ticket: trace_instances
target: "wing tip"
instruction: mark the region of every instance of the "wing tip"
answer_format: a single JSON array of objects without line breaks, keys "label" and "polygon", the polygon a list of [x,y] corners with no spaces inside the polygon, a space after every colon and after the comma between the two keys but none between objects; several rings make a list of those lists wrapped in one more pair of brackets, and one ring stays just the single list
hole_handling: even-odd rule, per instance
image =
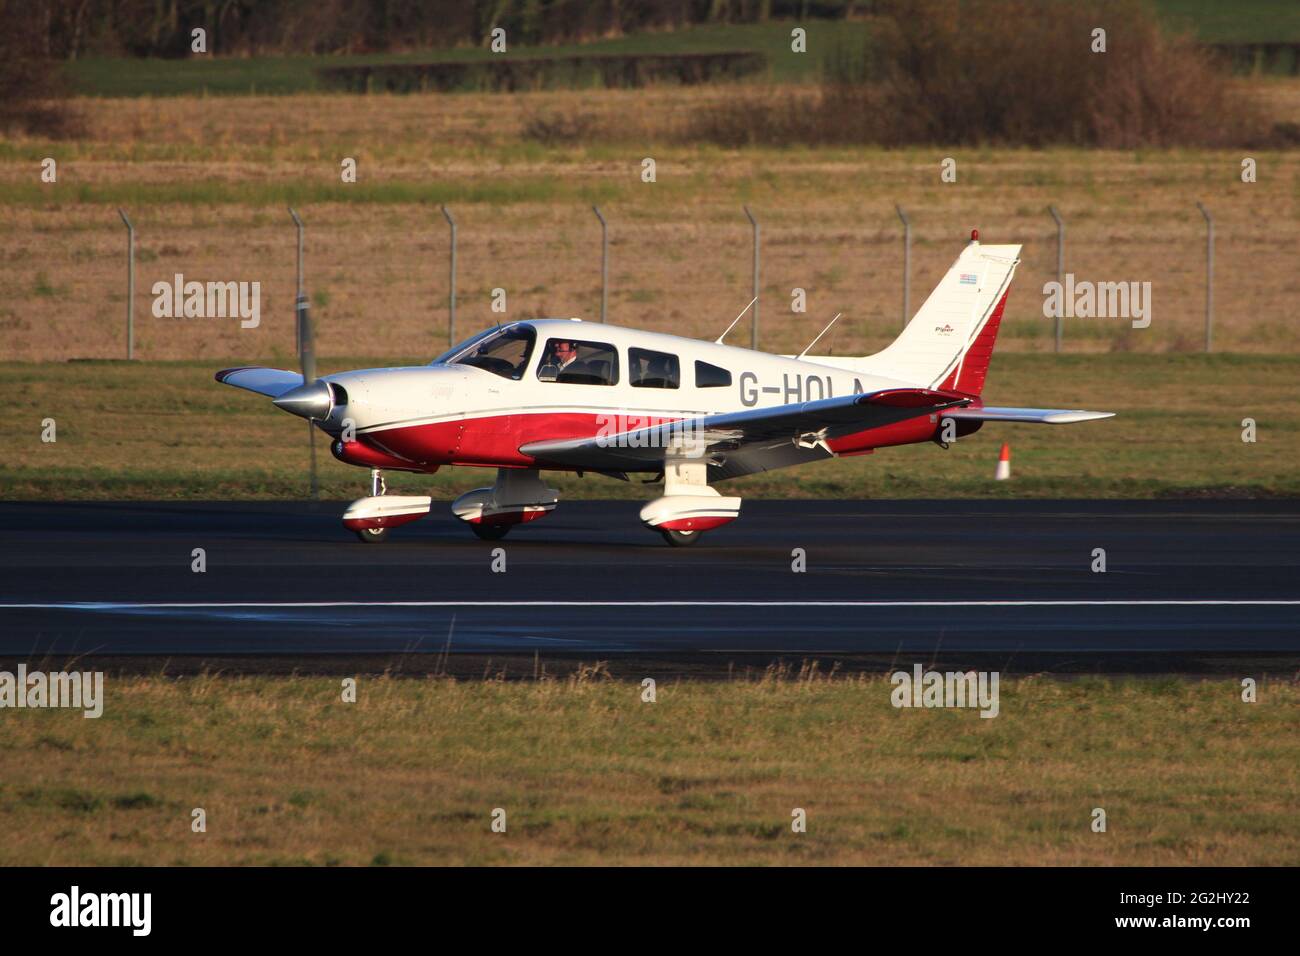
[{"label": "wing tip", "polygon": [[970,408],[958,409],[949,413],[956,418],[994,422],[1053,424],[1069,424],[1115,417],[1116,412],[1102,412],[1078,409],[1049,409],[991,406],[980,405]]},{"label": "wing tip", "polygon": [[214,373],[214,380],[219,383],[225,383],[228,377],[238,372],[246,370],[253,367],[235,367],[223,369]]},{"label": "wing tip", "polygon": [[1073,410],[1063,413],[1047,417],[1044,422],[1051,424],[1066,424],[1105,419],[1115,417],[1116,413],[1112,412],[1100,412],[1084,410]]},{"label": "wing tip", "polygon": [[243,366],[218,370],[213,376],[215,381],[222,384],[275,398],[292,388],[303,383],[302,374],[288,370],[271,368],[262,366]]}]

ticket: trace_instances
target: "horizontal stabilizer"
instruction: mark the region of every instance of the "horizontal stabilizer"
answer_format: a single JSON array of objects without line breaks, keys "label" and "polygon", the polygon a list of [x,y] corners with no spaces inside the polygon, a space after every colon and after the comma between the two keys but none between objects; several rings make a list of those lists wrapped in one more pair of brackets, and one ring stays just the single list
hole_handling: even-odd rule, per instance
[{"label": "horizontal stabilizer", "polygon": [[304,378],[301,374],[291,371],[261,367],[242,367],[221,370],[214,375],[215,381],[275,398],[303,384]]},{"label": "horizontal stabilizer", "polygon": [[1010,407],[993,407],[985,406],[955,409],[944,413],[944,417],[962,420],[1013,422],[1054,424],[1065,424],[1113,417],[1115,413],[1080,410],[1024,408]]}]

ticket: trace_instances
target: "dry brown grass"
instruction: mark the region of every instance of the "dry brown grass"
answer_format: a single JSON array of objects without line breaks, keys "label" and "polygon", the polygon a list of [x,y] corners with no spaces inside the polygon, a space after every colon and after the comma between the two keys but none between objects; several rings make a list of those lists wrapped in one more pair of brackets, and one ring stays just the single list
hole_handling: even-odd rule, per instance
[{"label": "dry brown grass", "polygon": [[[861,354],[889,342],[900,324],[901,248],[893,203],[902,203],[914,221],[912,304],[915,309],[976,226],[990,242],[1024,242],[1024,261],[1003,330],[1003,350],[1050,348],[1050,323],[1041,316],[1041,284],[1055,276],[1054,228],[1044,208],[1054,202],[1068,219],[1067,268],[1081,278],[1154,282],[1154,324],[1144,332],[1127,332],[1122,321],[1079,321],[1067,329],[1068,349],[1195,350],[1203,322],[1203,224],[1194,202],[1205,201],[1218,215],[1216,343],[1220,349],[1263,352],[1300,349],[1291,304],[1300,288],[1293,252],[1300,235],[1296,206],[1300,156],[1282,152],[1258,154],[1260,182],[1240,183],[1241,151],[1091,152],[1068,150],[722,150],[665,145],[684,113],[728,92],[719,88],[485,96],[325,97],[84,101],[90,137],[64,146],[19,139],[0,154],[0,194],[11,197],[0,242],[0,325],[9,358],[119,357],[124,348],[124,232],[113,206],[126,203],[137,223],[137,355],[148,358],[240,358],[292,353],[293,231],[282,201],[299,191],[308,225],[307,270],[323,354],[431,355],[446,342],[446,225],[430,199],[450,197],[460,223],[459,324],[465,334],[490,323],[489,290],[507,288],[510,316],[596,314],[599,301],[599,229],[589,207],[598,200],[611,223],[611,321],[690,335],[714,336],[749,298],[750,234],[740,206],[748,202],[763,222],[763,347],[797,351],[835,311],[846,311],[830,347]],[[190,278],[261,280],[263,325],[242,331],[234,321],[153,319],[150,286],[178,272]],[[585,145],[543,147],[520,140],[529,118],[550,113],[591,114],[602,133]],[[1257,89],[1284,116],[1300,110],[1294,85],[1269,82]],[[60,183],[34,195],[40,157],[60,157]],[[338,183],[338,161],[347,155],[361,162],[358,187]],[[939,163],[945,154],[958,159],[958,184],[940,184]],[[796,285],[808,291],[809,315],[791,315],[788,298]],[[640,182],[640,160],[649,154],[658,162],[658,183]],[[369,201],[342,201],[348,189],[370,189]]]},{"label": "dry brown grass", "polygon": [[[7,823],[0,864],[673,864],[1294,865],[1300,861],[1299,739],[1292,731],[1300,697],[1294,684],[1264,681],[1258,704],[1243,704],[1238,681],[1003,681],[1000,716],[982,720],[974,710],[895,710],[884,677],[827,679],[812,672],[733,683],[659,682],[656,704],[642,703],[639,683],[600,680],[598,667],[577,680],[512,683],[361,677],[356,704],[341,703],[339,681],[322,678],[107,678],[104,717],[93,721],[65,711],[11,711],[0,747],[0,811]],[[507,810],[507,833],[490,832],[490,814],[496,806]],[[207,810],[207,833],[189,830],[194,807]],[[807,810],[807,833],[791,832],[791,811]],[[1091,832],[1092,810],[1107,810],[1107,833]]]}]

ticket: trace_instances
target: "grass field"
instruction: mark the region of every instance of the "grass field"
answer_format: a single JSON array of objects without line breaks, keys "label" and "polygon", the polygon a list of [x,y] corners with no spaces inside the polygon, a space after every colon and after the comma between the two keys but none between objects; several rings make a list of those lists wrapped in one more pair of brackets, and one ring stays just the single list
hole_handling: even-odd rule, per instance
[{"label": "grass field", "polygon": [[[989,425],[945,451],[931,444],[883,449],[871,455],[752,476],[723,484],[735,494],[754,497],[973,497],[1138,498],[1200,494],[1263,496],[1300,494],[1300,410],[1294,400],[1300,357],[1109,354],[1092,356],[994,355],[986,396],[992,404],[1100,409],[1118,412],[1115,419],[1068,426]],[[303,422],[272,407],[267,399],[213,382],[213,362],[0,364],[0,389],[11,405],[0,432],[7,454],[0,471],[0,499],[129,499],[306,497],[308,447]],[[446,467],[434,476],[390,475],[390,490],[448,498],[491,481],[491,470]],[[650,488],[597,476],[547,475],[565,498],[632,498],[652,496]],[[318,440],[322,494],[330,499],[360,497],[367,472],[334,461],[321,434]],[[991,480],[1001,441],[1012,443],[1014,479],[1005,483]],[[325,361],[320,372],[403,362],[403,356]],[[1242,419],[1257,421],[1257,443],[1241,442]],[[45,418],[56,420],[57,442],[39,440]]]},{"label": "grass field", "polygon": [[1300,6],[1285,0],[1236,0],[1226,3],[1215,0],[1155,0],[1154,7],[1164,20],[1173,27],[1190,31],[1203,40],[1210,42],[1294,41],[1300,38]]},{"label": "grass field", "polygon": [[[315,92],[322,86],[314,70],[322,66],[427,62],[460,62],[485,60],[495,56],[485,47],[463,47],[406,53],[315,56],[197,57],[178,60],[105,58],[88,58],[67,64],[66,71],[74,91],[84,95],[117,97],[195,95],[274,95]],[[868,23],[815,20],[807,23],[809,53],[801,56],[790,52],[790,33],[795,22],[696,27],[682,30],[632,34],[580,44],[536,46],[509,45],[508,56],[521,58],[597,54],[607,55],[676,54],[752,51],[767,53],[771,65],[770,78],[779,82],[816,80],[828,56],[861,55],[869,31]]]},{"label": "grass field", "polygon": [[[321,65],[336,65],[483,60],[493,55],[484,46],[385,54],[314,56],[195,57],[175,60],[89,57],[69,63],[65,69],[73,89],[82,95],[115,97],[213,95],[273,95],[319,91],[320,84],[314,70]],[[676,54],[759,50],[768,54],[773,81],[797,82],[817,79],[828,57],[860,56],[871,27],[868,21],[810,20],[801,24],[808,32],[808,53],[801,56],[790,51],[790,31],[798,21],[774,21],[762,24],[712,25],[602,39],[582,44],[543,46],[510,45],[509,55],[519,57],[589,54]],[[1300,39],[1300,8],[1286,0],[1155,0],[1155,10],[1169,26],[1192,33],[1207,42],[1238,42]]]},{"label": "grass field", "polygon": [[[1258,704],[1244,704],[1237,679],[1061,682],[1031,678],[1002,681],[999,717],[982,720],[975,710],[895,710],[885,677],[827,677],[806,674],[719,683],[660,683],[655,703],[642,703],[639,683],[594,678],[513,682],[360,677],[356,704],[342,703],[340,681],[323,678],[106,677],[104,715],[96,721],[68,711],[13,710],[0,743],[0,812],[7,824],[0,865],[213,864],[835,864],[1298,865],[1300,856],[1300,738],[1293,731],[1300,690],[1291,682],[1261,682]],[[190,832],[193,808],[206,810],[207,833]],[[491,813],[506,810],[506,833],[490,832]],[[795,807],[807,813],[807,833],[791,832]],[[1107,832],[1090,830],[1096,807],[1106,810]]]}]

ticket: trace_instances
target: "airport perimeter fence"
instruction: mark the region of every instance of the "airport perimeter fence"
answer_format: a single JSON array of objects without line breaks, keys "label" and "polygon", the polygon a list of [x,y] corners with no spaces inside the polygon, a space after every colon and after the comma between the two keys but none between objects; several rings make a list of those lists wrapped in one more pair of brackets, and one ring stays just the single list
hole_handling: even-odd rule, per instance
[{"label": "airport perimeter fence", "polygon": [[[295,352],[301,359],[306,351],[313,354],[303,263],[304,223],[295,210],[288,211],[296,229],[297,263],[295,305]],[[1203,351],[1213,352],[1214,315],[1215,219],[1205,204],[1197,202],[1196,206],[1205,221],[1204,316]],[[747,204],[740,209],[750,225],[752,238],[751,285],[753,298],[750,309],[750,349],[760,348],[760,311],[762,303],[762,234],[760,221]],[[439,207],[448,227],[447,256],[447,346],[453,346],[457,340],[458,223],[450,209],[444,205]],[[135,359],[135,270],[137,230],[125,209],[117,212],[126,228],[126,280],[125,356],[129,361]],[[912,221],[906,209],[895,203],[895,212],[900,224],[902,283],[900,294],[901,325],[905,327],[912,316],[911,299],[912,273]],[[597,205],[592,210],[600,226],[600,322],[608,321],[610,274],[610,223]],[[1054,204],[1045,208],[1055,227],[1056,280],[1063,289],[1067,284],[1066,219]],[[1062,352],[1064,344],[1064,314],[1057,314],[1054,325],[1054,352]]]}]

